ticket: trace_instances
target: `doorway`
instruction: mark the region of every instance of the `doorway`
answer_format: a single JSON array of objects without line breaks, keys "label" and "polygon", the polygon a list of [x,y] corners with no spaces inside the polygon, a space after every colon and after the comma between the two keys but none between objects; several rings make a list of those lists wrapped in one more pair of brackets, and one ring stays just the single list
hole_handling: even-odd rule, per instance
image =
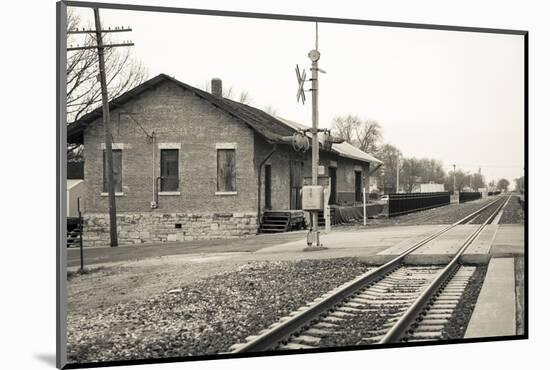
[{"label": "doorway", "polygon": [[361,202],[362,200],[362,172],[360,171],[355,171],[355,201],[357,202]]},{"label": "doorway", "polygon": [[331,188],[329,200],[329,204],[336,204],[337,198],[337,168],[335,167],[329,167],[329,174],[331,181]]},{"label": "doorway", "polygon": [[296,160],[291,160],[290,163],[290,210],[298,210],[302,208],[301,192],[303,180],[303,162]]}]

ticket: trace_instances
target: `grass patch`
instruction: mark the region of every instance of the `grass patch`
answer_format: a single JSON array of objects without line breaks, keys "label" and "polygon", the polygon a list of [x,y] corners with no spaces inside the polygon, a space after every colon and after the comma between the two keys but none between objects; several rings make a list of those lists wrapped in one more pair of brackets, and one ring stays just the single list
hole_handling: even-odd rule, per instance
[{"label": "grass patch", "polygon": [[71,271],[67,271],[67,280],[69,281],[74,278],[78,276],[91,274],[97,272],[104,269],[101,266],[100,267],[90,268],[86,268]]}]

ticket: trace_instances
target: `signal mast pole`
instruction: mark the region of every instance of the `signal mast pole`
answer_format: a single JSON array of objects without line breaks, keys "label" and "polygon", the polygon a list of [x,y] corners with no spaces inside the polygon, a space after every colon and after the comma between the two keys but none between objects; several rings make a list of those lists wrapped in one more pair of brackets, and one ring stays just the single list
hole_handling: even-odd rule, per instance
[{"label": "signal mast pole", "polygon": [[[320,57],[320,54],[318,50],[318,24],[316,23],[316,30],[315,49],[309,52],[308,57],[312,60],[311,71],[312,75],[311,80],[312,104],[312,127],[311,131],[312,135],[312,185],[317,185],[318,181],[319,152],[318,131],[318,87],[319,89],[318,80],[318,61]],[[319,214],[316,210],[313,214],[313,239],[312,248],[320,247],[318,224],[318,218]]]},{"label": "signal mast pole", "polygon": [[[318,185],[319,154],[318,127],[318,119],[319,115],[318,108],[318,93],[319,89],[318,74],[319,70],[318,65],[318,61],[320,58],[320,53],[318,50],[318,23],[315,23],[315,49],[311,50],[308,54],[309,59],[312,61],[311,68],[311,82],[312,104],[312,126],[311,130],[312,138],[312,185]],[[312,250],[327,249],[321,245],[319,237],[318,221],[319,215],[318,211],[312,211],[312,244],[304,249],[306,251]]]}]

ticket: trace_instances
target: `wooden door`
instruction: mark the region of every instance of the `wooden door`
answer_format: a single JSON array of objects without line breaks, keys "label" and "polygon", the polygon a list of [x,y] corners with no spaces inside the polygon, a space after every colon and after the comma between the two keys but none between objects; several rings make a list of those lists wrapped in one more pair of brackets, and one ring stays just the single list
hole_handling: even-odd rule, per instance
[{"label": "wooden door", "polygon": [[362,172],[360,171],[355,171],[355,201],[357,202],[361,202],[362,200]]},{"label": "wooden door", "polygon": [[331,188],[329,200],[329,204],[336,204],[337,198],[337,176],[336,171],[337,173],[337,168],[335,167],[329,167],[329,174],[331,181]]}]

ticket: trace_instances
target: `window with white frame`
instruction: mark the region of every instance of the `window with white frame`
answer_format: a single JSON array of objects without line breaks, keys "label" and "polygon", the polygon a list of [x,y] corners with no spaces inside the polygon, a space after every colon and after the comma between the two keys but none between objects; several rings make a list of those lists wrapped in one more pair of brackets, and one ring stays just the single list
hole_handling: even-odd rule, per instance
[{"label": "window with white frame", "polygon": [[[122,193],[122,149],[112,149],[113,167],[113,178],[115,193]],[[107,165],[106,150],[103,150],[103,192],[106,193],[108,192],[108,186]]]},{"label": "window with white frame", "polygon": [[179,191],[179,149],[160,149],[160,164],[161,186],[161,192],[175,192]]}]

